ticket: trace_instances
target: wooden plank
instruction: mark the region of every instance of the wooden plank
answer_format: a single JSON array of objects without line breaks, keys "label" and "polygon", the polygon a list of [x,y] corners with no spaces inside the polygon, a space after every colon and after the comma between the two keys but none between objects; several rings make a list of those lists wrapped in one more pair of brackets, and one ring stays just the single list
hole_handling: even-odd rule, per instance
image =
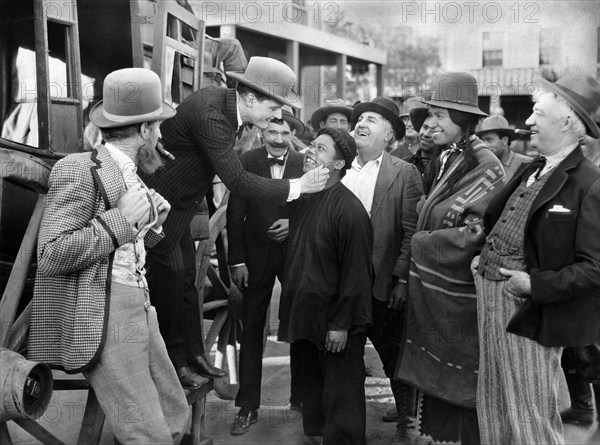
[{"label": "wooden plank", "polygon": [[47,28],[46,11],[48,2],[45,0],[39,0],[34,2],[34,24],[35,46],[36,59],[37,99],[39,143],[39,148],[43,150],[49,150],[51,145],[51,137],[48,124],[50,113],[48,86],[50,84],[49,75]]},{"label": "wooden plank", "polygon": [[3,423],[0,423],[0,444],[7,445],[12,445],[12,440],[9,433],[7,425],[5,422],[1,422]]},{"label": "wooden plank", "polygon": [[14,419],[13,421],[32,436],[37,439],[45,445],[65,445],[64,443],[36,422],[28,419],[18,418],[20,419]]},{"label": "wooden plank", "polygon": [[7,346],[16,313],[29,271],[30,267],[35,251],[35,247],[44,207],[44,195],[39,195],[34,209],[12,269],[0,304],[0,344],[3,348]]},{"label": "wooden plank", "polygon": [[82,445],[95,444],[99,443],[102,433],[105,417],[105,416],[96,398],[94,391],[90,389],[88,394],[86,406],[80,432],[78,439],[78,445]]},{"label": "wooden plank", "polygon": [[30,300],[27,306],[19,316],[13,325],[9,336],[8,349],[15,351],[19,351],[21,347],[27,338],[29,330],[29,324],[31,313],[31,308],[32,304]]}]

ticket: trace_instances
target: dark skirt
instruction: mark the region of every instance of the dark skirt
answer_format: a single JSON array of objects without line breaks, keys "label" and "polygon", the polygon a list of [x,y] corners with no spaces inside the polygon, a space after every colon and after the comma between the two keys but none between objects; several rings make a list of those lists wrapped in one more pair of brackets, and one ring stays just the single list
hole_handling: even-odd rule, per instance
[{"label": "dark skirt", "polygon": [[417,423],[419,426],[419,432],[425,436],[429,436],[436,442],[456,442],[460,441],[462,445],[479,445],[480,443],[478,420],[476,410],[457,406],[419,392],[418,397]]}]

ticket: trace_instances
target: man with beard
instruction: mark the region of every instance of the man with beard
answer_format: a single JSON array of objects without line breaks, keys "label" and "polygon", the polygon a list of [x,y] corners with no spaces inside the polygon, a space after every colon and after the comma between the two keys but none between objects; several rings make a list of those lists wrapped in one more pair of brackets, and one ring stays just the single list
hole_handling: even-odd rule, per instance
[{"label": "man with beard", "polygon": [[[283,270],[287,244],[289,212],[285,206],[267,202],[259,197],[247,198],[232,193],[227,208],[227,230],[232,280],[243,292],[242,325],[240,360],[240,383],[235,405],[241,408],[232,425],[231,434],[236,435],[244,434],[257,419],[256,410],[260,407],[263,342],[263,333],[276,276],[283,285]],[[285,107],[282,111],[282,119],[272,119],[261,133],[264,145],[256,149],[243,153],[240,159],[245,170],[263,177],[277,179],[297,178],[302,176],[303,156],[289,147],[292,136],[304,130],[304,125]],[[301,405],[298,384],[297,369],[299,362],[295,349],[291,348],[290,357],[292,397],[290,398],[291,406],[299,410]]]},{"label": "man with beard", "polygon": [[198,295],[195,285],[195,252],[189,225],[211,185],[216,173],[231,193],[282,204],[297,198],[303,193],[313,193],[323,188],[328,176],[326,168],[294,180],[264,178],[244,170],[233,148],[237,135],[247,123],[264,130],[272,118],[281,118],[281,109],[284,104],[297,109],[302,108],[302,100],[297,92],[297,79],[295,73],[286,65],[274,59],[263,57],[252,57],[244,73],[228,72],[227,76],[240,82],[236,89],[208,86],[193,93],[183,101],[174,117],[165,121],[161,127],[165,147],[176,159],[167,162],[165,168],[144,180],[171,202],[173,210],[165,224],[166,239],[149,254],[149,283],[160,321],[160,329],[183,386],[191,389],[198,388],[203,383],[197,374],[210,378],[226,376],[225,372],[209,364],[204,349],[198,303]]},{"label": "man with beard", "polygon": [[331,173],[323,192],[304,197],[293,204],[289,232],[289,246],[284,275],[285,282],[280,303],[280,331],[286,335],[285,340],[295,344],[302,352],[301,377],[302,387],[303,425],[306,443],[313,444],[323,441],[324,445],[365,444],[366,412],[364,383],[365,375],[363,356],[367,329],[371,321],[372,276],[371,256],[373,243],[373,233],[370,220],[360,201],[340,181],[356,154],[356,142],[344,129],[321,128],[306,154],[303,171],[308,172],[325,165]]},{"label": "man with beard", "polygon": [[[175,110],[161,101],[162,88],[159,77],[148,69],[130,68],[112,72],[104,81],[103,100],[92,109],[89,119],[101,129],[105,143],[88,152],[70,155],[56,163],[52,171],[38,241],[38,265],[30,325],[29,358],[48,363],[69,373],[82,372],[94,391],[113,433],[120,443],[171,443],[180,439],[185,430],[189,408],[159,331],[155,308],[151,305],[144,269],[146,250],[163,239],[162,226],[170,210],[170,205],[161,195],[146,187],[136,173],[138,168],[150,174],[161,164],[155,148],[160,134],[159,123],[175,114]],[[128,413],[128,423],[111,413]],[[128,96],[128,101],[118,100]]]},{"label": "man with beard", "polygon": [[483,120],[480,131],[476,133],[478,137],[484,141],[488,147],[501,162],[505,171],[507,182],[511,179],[521,164],[532,161],[530,157],[515,152],[510,149],[510,143],[517,138],[514,131],[509,125],[507,120],[501,116],[489,116]]}]

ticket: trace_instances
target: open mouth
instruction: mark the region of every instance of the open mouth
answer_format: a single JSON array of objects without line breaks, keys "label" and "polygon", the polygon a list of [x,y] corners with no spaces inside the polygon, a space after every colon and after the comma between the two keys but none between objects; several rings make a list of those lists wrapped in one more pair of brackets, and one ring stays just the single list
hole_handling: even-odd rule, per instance
[{"label": "open mouth", "polygon": [[362,128],[357,130],[356,130],[355,134],[359,136],[368,136],[368,132],[364,129]]},{"label": "open mouth", "polygon": [[317,165],[315,160],[310,156],[307,156],[305,159],[305,165],[309,167],[313,167]]}]

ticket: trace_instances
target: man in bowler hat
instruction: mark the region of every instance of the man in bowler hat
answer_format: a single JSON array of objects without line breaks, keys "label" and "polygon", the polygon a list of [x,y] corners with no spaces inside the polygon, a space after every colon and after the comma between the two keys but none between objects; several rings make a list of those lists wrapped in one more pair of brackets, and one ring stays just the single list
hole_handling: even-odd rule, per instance
[{"label": "man in bowler hat", "polygon": [[511,179],[520,165],[531,161],[530,157],[515,152],[510,149],[510,145],[517,137],[514,131],[509,125],[507,120],[501,116],[489,116],[483,120],[480,131],[475,134],[485,142],[488,147],[501,162],[505,171],[507,182]]},{"label": "man in bowler hat", "polygon": [[296,180],[264,178],[244,170],[233,148],[237,133],[247,123],[264,130],[272,118],[281,118],[281,109],[284,104],[297,109],[302,108],[302,101],[297,91],[297,77],[287,65],[271,58],[252,57],[245,72],[228,72],[227,76],[240,82],[237,89],[208,86],[193,93],[178,107],[176,115],[161,125],[164,147],[176,158],[166,162],[165,168],[146,178],[147,183],[161,193],[172,204],[172,211],[165,224],[165,238],[159,247],[151,252],[149,259],[149,284],[158,313],[161,331],[183,387],[194,389],[201,384],[195,373],[208,377],[220,377],[227,374],[210,364],[204,354],[195,278],[195,253],[190,231],[190,224],[199,204],[204,198],[212,183],[213,177],[217,174],[233,195],[260,197],[267,201],[281,203],[298,198],[301,193],[311,193],[323,189],[329,173],[321,169],[315,173],[311,172]]},{"label": "man in bowler hat", "polygon": [[146,187],[137,174],[138,169],[150,174],[162,164],[156,148],[160,121],[175,116],[175,110],[163,101],[160,78],[152,71],[140,68],[127,68],[110,73],[104,80],[102,101],[91,110],[90,120],[101,129],[104,142],[87,152],[70,155],[57,162],[52,170],[38,239],[38,266],[30,326],[29,358],[45,362],[69,373],[82,373],[93,389],[115,437],[121,443],[178,443],[185,431],[190,410],[159,331],[156,310],[151,304],[144,268],[147,249],[160,244],[165,237],[163,227],[171,206],[160,194]]},{"label": "man in bowler hat", "polygon": [[585,133],[598,138],[600,130],[591,117],[600,103],[600,84],[592,77],[577,74],[561,77],[554,83],[538,78],[539,91],[534,97],[533,112],[526,122],[532,129],[531,144],[543,156],[518,168],[513,178],[494,198],[485,212],[486,245],[473,265],[478,295],[479,332],[481,352],[477,398],[482,443],[533,443],[560,444],[564,442],[558,407],[558,382],[561,369],[561,354],[565,346],[582,346],[600,343],[600,230],[600,170],[583,156],[579,141]]},{"label": "man in bowler hat", "polygon": [[[380,356],[386,376],[392,379],[398,358],[403,326],[403,308],[408,280],[411,238],[415,230],[417,219],[417,203],[423,194],[421,177],[416,167],[387,153],[386,149],[395,138],[401,139],[406,128],[398,113],[396,104],[388,98],[378,97],[369,102],[361,102],[353,110],[352,121],[357,148],[357,154],[342,181],[359,199],[369,214],[373,225],[374,239],[372,260],[375,275],[372,301],[373,323],[366,333]],[[414,408],[415,391],[403,382],[390,381],[396,405],[394,412],[385,416],[383,420],[397,421],[398,434],[402,437],[407,437]]]}]

